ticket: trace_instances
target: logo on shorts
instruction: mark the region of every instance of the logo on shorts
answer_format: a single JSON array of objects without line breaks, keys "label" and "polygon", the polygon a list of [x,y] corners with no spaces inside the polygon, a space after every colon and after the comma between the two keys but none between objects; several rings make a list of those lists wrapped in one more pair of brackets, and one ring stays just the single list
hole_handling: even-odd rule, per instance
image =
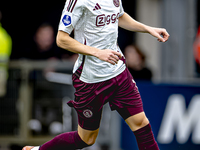
[{"label": "logo on shorts", "polygon": [[87,118],[91,118],[93,115],[92,111],[88,109],[87,109],[83,111],[83,115]]},{"label": "logo on shorts", "polygon": [[117,7],[119,7],[120,3],[119,0],[113,0],[114,5]]},{"label": "logo on shorts", "polygon": [[71,17],[69,15],[65,15],[62,20],[63,24],[66,26],[70,25],[71,23]]}]

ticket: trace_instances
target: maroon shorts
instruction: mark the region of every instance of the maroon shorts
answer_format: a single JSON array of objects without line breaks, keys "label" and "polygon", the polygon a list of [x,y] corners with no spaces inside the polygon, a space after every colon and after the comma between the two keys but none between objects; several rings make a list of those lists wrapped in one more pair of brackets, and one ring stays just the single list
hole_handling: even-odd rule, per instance
[{"label": "maroon shorts", "polygon": [[125,119],[133,115],[143,112],[143,104],[137,87],[130,73],[127,69],[119,75],[109,80],[103,82],[97,83],[88,84],[83,82],[79,79],[82,68],[83,67],[80,67],[73,76],[73,84],[76,90],[75,95],[75,100],[69,102],[68,105],[75,108],[78,114],[78,119],[79,125],[83,128],[87,130],[95,130],[99,128],[101,117],[103,105],[108,102],[109,102],[110,106],[112,110],[117,110],[121,116]]}]

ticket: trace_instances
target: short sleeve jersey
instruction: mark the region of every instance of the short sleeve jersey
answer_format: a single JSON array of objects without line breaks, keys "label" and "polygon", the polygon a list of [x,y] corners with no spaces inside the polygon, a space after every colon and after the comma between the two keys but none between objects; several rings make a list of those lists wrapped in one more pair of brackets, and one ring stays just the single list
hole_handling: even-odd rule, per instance
[{"label": "short sleeve jersey", "polygon": [[[105,49],[109,49],[120,52],[123,55],[120,49],[117,44],[118,32],[118,18],[124,14],[124,10],[123,9],[121,0],[67,0],[62,14],[59,26],[59,30],[63,31],[69,34],[74,30],[74,38],[78,41],[83,44],[103,50]],[[118,64],[114,65],[107,62],[101,60],[93,56],[86,55],[83,60],[83,55],[79,53],[79,56],[74,66],[73,72],[75,72],[81,65],[84,60],[84,66],[80,78],[81,81],[88,83],[95,83],[105,81],[110,79],[118,75],[124,71],[126,67],[123,61],[119,60]]]}]

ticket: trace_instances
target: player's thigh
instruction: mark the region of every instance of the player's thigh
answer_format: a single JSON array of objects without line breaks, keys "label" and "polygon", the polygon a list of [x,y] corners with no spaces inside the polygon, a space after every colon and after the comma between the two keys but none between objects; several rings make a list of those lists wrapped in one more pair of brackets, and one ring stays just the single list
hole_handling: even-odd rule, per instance
[{"label": "player's thigh", "polygon": [[94,130],[92,131],[93,130],[88,130],[84,129],[78,125],[78,133],[82,140],[89,145],[90,145],[94,144],[98,135],[99,131],[99,129]]},{"label": "player's thigh", "polygon": [[120,114],[130,127],[133,131],[134,131],[148,124],[148,120],[144,112],[142,99],[135,81],[133,79],[127,68],[121,75],[122,76],[118,76],[119,86],[117,93],[114,100],[110,102],[112,107],[117,110],[119,114]]},{"label": "player's thigh", "polygon": [[[92,110],[94,109],[88,109],[92,107],[85,107],[87,108],[77,109],[76,109],[78,116],[78,133],[81,138],[85,143],[89,145],[93,145],[95,143],[99,130],[100,123],[101,119],[102,109],[98,109]],[[93,106],[92,104],[91,106]]]},{"label": "player's thigh", "polygon": [[133,131],[135,131],[147,125],[148,123],[149,125],[149,121],[144,112],[140,112],[142,113],[139,113],[135,115],[131,116],[125,120],[128,125],[131,129]]}]

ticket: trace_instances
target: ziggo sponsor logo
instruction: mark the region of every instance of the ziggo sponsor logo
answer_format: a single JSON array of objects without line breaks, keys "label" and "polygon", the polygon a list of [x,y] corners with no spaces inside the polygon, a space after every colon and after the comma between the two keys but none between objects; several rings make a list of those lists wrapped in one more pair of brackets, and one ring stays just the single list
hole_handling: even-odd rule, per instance
[{"label": "ziggo sponsor logo", "polygon": [[99,15],[96,17],[96,26],[98,27],[108,25],[111,23],[115,23],[119,17],[119,13],[117,14],[108,15],[106,16],[105,14]]}]

